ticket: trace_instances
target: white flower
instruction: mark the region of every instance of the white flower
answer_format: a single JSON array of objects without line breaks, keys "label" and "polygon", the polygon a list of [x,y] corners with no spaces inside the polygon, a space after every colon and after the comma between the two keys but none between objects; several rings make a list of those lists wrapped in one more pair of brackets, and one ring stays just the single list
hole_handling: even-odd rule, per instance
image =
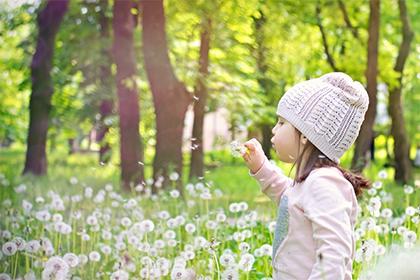
[{"label": "white flower", "polygon": [[89,260],[93,262],[97,262],[100,261],[101,257],[100,253],[96,251],[93,251],[89,253]]},{"label": "white flower", "polygon": [[241,232],[235,232],[233,235],[233,239],[238,242],[240,242],[244,241],[245,237]]},{"label": "white flower", "polygon": [[154,229],[154,223],[150,220],[145,220],[141,222],[141,227],[143,232],[147,233],[148,232],[152,232]]},{"label": "white flower", "polygon": [[381,214],[381,216],[385,218],[385,219],[389,219],[392,218],[393,213],[391,209],[387,208],[383,208],[385,209],[382,209]]},{"label": "white flower", "polygon": [[385,254],[386,250],[385,246],[384,246],[380,244],[381,245],[376,246],[375,251],[375,255],[380,256]]},{"label": "white flower", "polygon": [[403,226],[399,226],[397,229],[397,233],[402,236],[404,235],[404,234],[407,230],[408,229]]},{"label": "white flower", "polygon": [[262,257],[264,254],[261,248],[258,248],[254,250],[254,256],[258,258],[258,257]]},{"label": "white flower", "polygon": [[26,200],[23,200],[22,203],[22,208],[23,208],[25,213],[29,213],[31,210],[33,206],[31,203]]},{"label": "white flower", "polygon": [[9,241],[9,242],[4,243],[2,247],[2,252],[7,256],[11,256],[15,254],[17,250],[18,249],[16,244],[13,242]]},{"label": "white flower", "polygon": [[176,189],[170,191],[170,196],[173,198],[178,198],[180,196],[180,192]]},{"label": "white flower", "polygon": [[190,234],[195,232],[196,231],[196,227],[195,225],[191,223],[187,223],[185,226],[185,228],[186,232],[190,233]]},{"label": "white flower", "polygon": [[247,152],[247,148],[242,144],[239,141],[235,140],[230,143],[231,153],[234,157],[239,157],[243,155],[243,154]]},{"label": "white flower", "polygon": [[175,218],[171,218],[167,220],[167,225],[169,228],[173,228],[177,227],[178,224]]},{"label": "white flower", "polygon": [[[24,275],[23,280],[36,280],[36,276],[34,272],[34,271],[31,270],[29,271]],[[1,280],[1,276],[0,278]]]},{"label": "white flower", "polygon": [[216,216],[216,221],[220,223],[221,222],[222,222],[226,221],[226,217],[227,218],[225,214],[223,213],[218,213]]},{"label": "white flower", "polygon": [[167,241],[168,246],[171,247],[175,247],[177,245],[177,241],[175,239],[171,239]]},{"label": "white flower", "polygon": [[99,223],[98,222],[98,221],[96,217],[92,215],[88,216],[86,219],[86,223],[89,225],[93,226]]},{"label": "white flower", "polygon": [[136,236],[132,235],[128,237],[128,243],[133,245],[137,245],[139,242],[139,240]]},{"label": "white flower", "polygon": [[373,196],[377,194],[377,190],[375,188],[372,188],[368,189],[367,193],[371,196]]},{"label": "white flower", "polygon": [[382,186],[382,182],[380,181],[376,181],[371,185],[376,189],[380,189]]},{"label": "white flower", "polygon": [[221,276],[223,280],[237,280],[239,279],[239,275],[238,270],[234,268],[231,268],[224,271]]},{"label": "white flower", "polygon": [[378,173],[378,177],[381,179],[386,179],[388,176],[388,174],[386,170],[382,170]]},{"label": "white flower", "polygon": [[251,254],[247,253],[242,255],[240,260],[238,264],[238,268],[244,271],[251,271],[252,269],[253,263],[254,265],[255,257]]},{"label": "white flower", "polygon": [[410,230],[407,230],[403,233],[404,241],[410,243],[415,243],[416,241],[417,236],[415,232]]},{"label": "white flower", "polygon": [[163,234],[165,235],[163,235],[165,239],[172,239],[176,238],[176,233],[172,230],[168,230]]},{"label": "white flower", "polygon": [[260,247],[264,255],[268,256],[272,256],[272,246],[268,244],[265,244]]},{"label": "white flower", "polygon": [[71,177],[70,179],[70,183],[73,185],[77,184],[78,183],[78,179],[75,177]]},{"label": "white flower", "polygon": [[239,207],[238,203],[231,203],[229,206],[229,211],[233,213],[239,212],[240,211],[240,207]]},{"label": "white flower", "polygon": [[211,193],[207,192],[204,192],[200,194],[200,198],[204,200],[210,200],[212,197]]},{"label": "white flower", "polygon": [[106,240],[111,240],[112,236],[113,236],[111,232],[107,230],[103,230],[102,233],[102,238]]},{"label": "white flower", "polygon": [[158,214],[158,217],[163,220],[168,220],[166,219],[170,218],[170,215],[168,211],[162,210],[164,211],[160,211]]},{"label": "white flower", "polygon": [[107,245],[104,245],[100,247],[101,252],[106,255],[110,255],[112,253],[112,249],[111,247]]},{"label": "white flower", "polygon": [[177,172],[173,172],[169,175],[169,179],[173,181],[175,181],[179,179],[179,174]]},{"label": "white flower", "polygon": [[122,270],[118,270],[114,272],[111,275],[111,280],[127,280],[129,279],[129,275],[126,271]]},{"label": "white flower", "polygon": [[414,216],[416,214],[417,210],[417,209],[411,206],[410,206],[408,207],[407,207],[405,212],[406,214],[406,215],[410,216]]},{"label": "white flower", "polygon": [[165,246],[165,242],[163,240],[159,239],[157,239],[156,241],[155,239],[154,246],[155,248],[159,249],[163,249]]},{"label": "white flower", "polygon": [[88,262],[88,258],[87,256],[83,254],[80,254],[78,255],[80,264],[83,265],[87,263]]},{"label": "white flower", "polygon": [[184,225],[186,220],[185,221],[185,217],[181,215],[180,215],[175,218],[175,219],[177,223],[177,225]]},{"label": "white flower", "polygon": [[63,257],[64,261],[72,268],[76,267],[79,263],[79,257],[76,255],[72,253],[66,253]]},{"label": "white flower", "polygon": [[248,208],[248,204],[245,202],[240,202],[239,205],[240,211],[246,211]]},{"label": "white flower", "polygon": [[241,242],[238,247],[239,247],[239,250],[243,252],[248,252],[250,249],[250,245],[246,242]]},{"label": "white flower", "polygon": [[132,222],[131,221],[128,217],[125,217],[121,219],[121,223],[124,227],[128,228],[127,227],[131,226]]},{"label": "white flower", "polygon": [[32,240],[28,242],[27,243],[25,249],[28,253],[34,253],[38,252],[41,247],[40,242],[37,240]]},{"label": "white flower", "polygon": [[50,220],[51,216],[51,214],[46,210],[42,210],[35,213],[35,218],[42,222],[45,222]]},{"label": "white flower", "polygon": [[0,273],[0,280],[12,280],[12,278],[6,273]]},{"label": "white flower", "polygon": [[16,245],[18,250],[21,251],[23,251],[24,250],[26,246],[26,242],[23,238],[19,237],[15,237],[13,240],[13,241]]},{"label": "white flower", "polygon": [[273,233],[275,229],[276,225],[276,223],[277,222],[273,221],[268,224],[268,228],[271,234],[272,233]]},{"label": "white flower", "polygon": [[42,272],[42,278],[43,280],[56,279],[67,279],[69,271],[69,266],[61,257],[55,256],[49,259],[46,263]]},{"label": "white flower", "polygon": [[20,193],[25,192],[27,188],[25,184],[21,184],[16,187],[14,189],[16,193]]},{"label": "white flower", "polygon": [[220,259],[219,260],[221,265],[225,267],[233,267],[235,264],[235,260],[234,256],[230,253],[223,253],[220,257]]},{"label": "white flower", "polygon": [[84,196],[87,198],[91,198],[93,194],[93,189],[90,187],[86,187],[84,192]]},{"label": "white flower", "polygon": [[405,185],[404,188],[404,193],[410,195],[408,194],[412,194],[414,192],[414,188],[413,187],[409,185]]},{"label": "white flower", "polygon": [[47,256],[51,256],[53,255],[55,251],[53,246],[51,242],[48,238],[43,237],[42,239],[41,237],[41,246],[42,248],[45,252]]},{"label": "white flower", "polygon": [[212,230],[213,230],[217,227],[217,223],[215,221],[209,220],[206,222],[206,228]]}]

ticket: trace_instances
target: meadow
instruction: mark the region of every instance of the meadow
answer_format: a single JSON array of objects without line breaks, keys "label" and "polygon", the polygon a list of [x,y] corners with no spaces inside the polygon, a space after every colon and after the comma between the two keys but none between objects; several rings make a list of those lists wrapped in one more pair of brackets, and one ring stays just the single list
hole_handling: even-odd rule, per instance
[{"label": "meadow", "polygon": [[[184,181],[185,188],[183,196],[174,188],[152,195],[149,188],[153,182],[149,177],[143,185],[136,186],[130,194],[121,192],[118,183],[118,173],[115,164],[97,164],[96,154],[80,154],[68,155],[62,152],[51,153],[49,169],[49,175],[39,178],[19,175],[24,157],[21,148],[0,150],[0,178],[1,228],[0,279],[233,279],[271,279],[271,261],[273,233],[275,226],[275,205],[260,191],[258,183],[251,177],[241,159],[233,157],[228,150],[208,153],[205,160],[209,163],[205,176],[194,182]],[[398,186],[392,179],[393,168],[382,168],[384,160],[379,151],[377,161],[366,169],[365,174],[372,182],[372,188],[365,192],[359,202],[360,214],[355,232],[357,242],[353,273],[353,279],[369,279],[369,271],[373,269],[380,258],[400,249],[413,250],[418,244],[419,228],[420,181],[416,180],[414,185]],[[291,166],[276,162],[287,176]],[[181,178],[174,172],[171,177],[173,183]],[[151,167],[146,164],[146,174],[150,177]],[[343,165],[347,164],[349,159],[344,158]]]}]

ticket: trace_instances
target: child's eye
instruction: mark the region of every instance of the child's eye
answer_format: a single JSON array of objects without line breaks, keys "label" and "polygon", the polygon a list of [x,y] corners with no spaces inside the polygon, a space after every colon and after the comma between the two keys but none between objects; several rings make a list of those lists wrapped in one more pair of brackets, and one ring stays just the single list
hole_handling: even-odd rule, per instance
[{"label": "child's eye", "polygon": [[280,120],[279,119],[278,124],[280,124],[280,125],[284,124],[284,122]]}]

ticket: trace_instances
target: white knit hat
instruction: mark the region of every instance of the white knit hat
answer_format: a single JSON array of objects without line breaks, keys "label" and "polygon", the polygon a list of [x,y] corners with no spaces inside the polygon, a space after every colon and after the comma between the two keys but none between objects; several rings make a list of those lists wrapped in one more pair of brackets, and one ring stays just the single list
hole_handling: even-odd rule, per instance
[{"label": "white knit hat", "polygon": [[353,81],[351,77],[344,73],[338,72],[333,72],[320,77],[299,83],[288,90],[280,100],[277,109],[277,114],[287,120],[304,135],[308,138],[308,140],[330,159],[338,163],[341,157],[350,147],[355,142],[364,119],[369,103],[369,97],[364,87],[358,81]]}]

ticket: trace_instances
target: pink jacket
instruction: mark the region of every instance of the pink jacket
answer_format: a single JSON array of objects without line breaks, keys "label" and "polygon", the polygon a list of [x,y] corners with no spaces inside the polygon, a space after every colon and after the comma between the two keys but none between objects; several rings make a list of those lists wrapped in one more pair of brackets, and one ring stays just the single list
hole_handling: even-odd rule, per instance
[{"label": "pink jacket", "polygon": [[346,279],[352,279],[352,262],[354,258],[355,247],[354,230],[358,209],[357,200],[351,183],[345,179],[340,170],[334,167],[325,167],[312,170],[306,180],[292,187],[293,180],[282,173],[280,169],[266,159],[262,167],[255,174],[249,173],[252,177],[257,179],[261,186],[262,191],[278,205],[277,220],[273,245],[273,279],[330,279],[335,280]]}]

